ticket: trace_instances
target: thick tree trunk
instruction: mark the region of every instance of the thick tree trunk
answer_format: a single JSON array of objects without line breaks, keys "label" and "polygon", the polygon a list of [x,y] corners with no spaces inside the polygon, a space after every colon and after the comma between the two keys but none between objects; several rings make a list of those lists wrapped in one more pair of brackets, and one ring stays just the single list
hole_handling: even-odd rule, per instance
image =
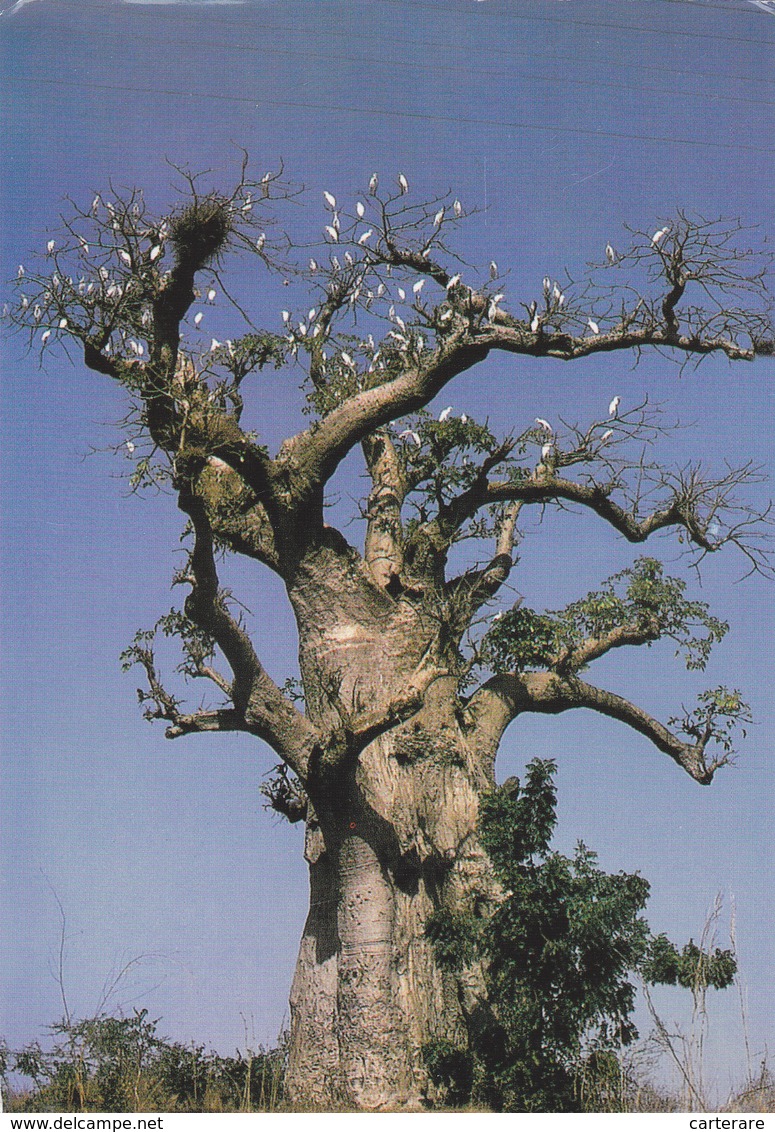
[{"label": "thick tree trunk", "polygon": [[436,689],[418,717],[369,746],[351,783],[343,785],[335,811],[314,820],[307,830],[306,855],[310,865],[311,900],[291,995],[291,1053],[288,1080],[289,1099],[295,1107],[339,1107],[365,1109],[420,1108],[434,1095],[423,1064],[422,1046],[433,1038],[445,1038],[462,1047],[466,1040],[465,1013],[475,1005],[476,989],[439,970],[423,928],[430,912],[441,906],[483,911],[495,893],[489,865],[475,837],[478,793],[488,784],[455,719],[454,681]]},{"label": "thick tree trunk", "polygon": [[[471,742],[462,723],[456,678],[442,675],[431,684],[420,712],[371,743],[356,760],[317,790],[307,830],[305,854],[310,866],[310,906],[291,994],[291,1051],[286,1086],[292,1106],[368,1109],[420,1108],[432,1093],[422,1056],[423,1044],[438,1037],[465,1045],[465,1017],[476,995],[475,978],[462,987],[454,976],[440,971],[423,928],[430,913],[440,906],[484,911],[495,890],[488,860],[475,838],[479,794],[493,783],[491,762]],[[337,712],[373,710],[402,694],[439,627],[438,610],[392,599],[366,576],[359,560],[339,544],[313,549],[288,587],[299,627],[301,669],[308,715],[318,726],[337,723]]]}]

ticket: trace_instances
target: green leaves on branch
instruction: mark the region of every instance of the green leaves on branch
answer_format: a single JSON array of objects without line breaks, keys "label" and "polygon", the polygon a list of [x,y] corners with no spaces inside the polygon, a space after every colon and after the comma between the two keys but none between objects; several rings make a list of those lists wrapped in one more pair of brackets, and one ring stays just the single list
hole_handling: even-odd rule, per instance
[{"label": "green leaves on branch", "polygon": [[[732,753],[734,744],[734,734],[738,726],[751,723],[752,719],[749,705],[743,700],[740,692],[720,686],[703,692],[698,696],[698,704],[692,712],[684,711],[681,716],[673,717],[668,721],[670,726],[677,726],[680,731],[704,746],[710,741],[720,744],[726,754]],[[743,739],[747,734],[746,728],[742,727]]]},{"label": "green leaves on branch", "polygon": [[641,975],[647,983],[655,984],[676,985],[692,990],[708,988],[725,989],[733,982],[737,967],[733,952],[728,949],[715,948],[712,952],[705,952],[691,940],[680,950],[664,935],[660,934],[650,940],[647,953],[640,966]]},{"label": "green leaves on branch", "polygon": [[707,603],[685,599],[686,581],[665,574],[663,565],[654,558],[640,557],[634,565],[612,576],[596,591],[560,610],[540,614],[531,609],[515,608],[497,617],[488,631],[482,652],[483,660],[498,672],[553,667],[564,672],[579,671],[592,659],[622,644],[650,643],[665,637],[675,641],[688,669],[705,669],[713,644],[722,639],[728,630],[728,624],[711,615]]}]

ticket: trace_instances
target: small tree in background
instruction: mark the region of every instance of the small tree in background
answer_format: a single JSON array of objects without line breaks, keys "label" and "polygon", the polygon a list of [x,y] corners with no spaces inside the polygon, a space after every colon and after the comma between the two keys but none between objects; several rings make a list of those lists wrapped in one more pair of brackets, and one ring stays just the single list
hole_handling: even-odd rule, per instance
[{"label": "small tree in background", "polygon": [[652,937],[642,913],[648,899],[649,883],[637,874],[607,874],[597,866],[597,855],[580,842],[572,859],[549,849],[556,822],[555,763],[536,759],[528,765],[524,787],[515,779],[482,798],[479,826],[481,839],[505,893],[494,909],[464,918],[439,911],[430,917],[425,928],[442,966],[455,971],[480,962],[488,990],[488,1009],[472,1019],[468,1047],[458,1049],[448,1042],[427,1044],[425,1054],[430,1073],[455,1104],[472,1097],[506,1111],[579,1111],[585,1107],[584,1092],[593,1095],[612,1073],[620,1075],[617,1054],[638,1036],[631,1019],[635,1004],[634,972],[650,983],[725,988],[733,981],[737,966],[730,950],[702,951],[692,940],[680,951],[663,935]]}]

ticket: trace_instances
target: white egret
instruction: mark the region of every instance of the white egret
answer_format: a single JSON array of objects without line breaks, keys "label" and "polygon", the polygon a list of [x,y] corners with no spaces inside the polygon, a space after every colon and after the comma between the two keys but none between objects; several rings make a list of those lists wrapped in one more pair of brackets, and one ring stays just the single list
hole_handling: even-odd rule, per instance
[{"label": "white egret", "polygon": [[357,241],[358,245],[362,246],[366,244],[373,234],[373,229],[370,228],[359,237]]},{"label": "white egret", "polygon": [[222,343],[218,340],[216,338],[212,338],[210,346],[210,352],[213,353],[221,347]]},{"label": "white egret", "polygon": [[535,423],[537,424],[548,433],[551,435],[553,433],[553,429],[550,423],[546,419],[542,418],[535,418]]},{"label": "white egret", "polygon": [[308,322],[312,323],[316,315],[316,308],[312,307],[308,312]]},{"label": "white egret", "polygon": [[336,199],[333,194],[327,191],[324,191],[323,194],[325,201],[329,208],[333,210],[336,209],[337,205]]},{"label": "white egret", "polygon": [[130,456],[135,452],[136,446],[131,440],[126,440],[126,449]]},{"label": "white egret", "polygon": [[609,264],[612,265],[616,263],[618,258],[618,254],[610,242],[606,244],[605,253],[606,259]]},{"label": "white egret", "polygon": [[539,330],[540,324],[540,316],[536,313],[533,317],[531,321],[530,326],[531,332],[535,333]]},{"label": "white egret", "polygon": [[547,276],[543,278],[542,284],[544,293],[547,297],[551,291],[552,287],[552,283],[551,278]]},{"label": "white egret", "polygon": [[350,252],[346,251],[344,254],[344,259],[345,263],[348,267],[352,267],[354,264],[354,260]]},{"label": "white egret", "polygon": [[670,231],[669,227],[665,227],[658,230],[652,235],[651,239],[652,245],[657,246],[661,242],[668,233]]},{"label": "white egret", "polygon": [[339,238],[339,235],[335,227],[331,225],[326,225],[324,229],[325,234],[334,242],[338,242]]},{"label": "white egret", "polygon": [[266,235],[263,231],[259,236],[256,241],[256,248],[259,252],[262,251],[266,241]]},{"label": "white egret", "polygon": [[599,325],[595,321],[590,318],[587,321],[588,326],[594,336],[600,334]]},{"label": "white egret", "polygon": [[549,441],[544,444],[541,449],[541,457],[543,461],[545,461],[550,458],[554,450],[554,446],[552,442]]},{"label": "white egret", "polygon": [[347,352],[341,352],[341,358],[342,362],[348,366],[354,368],[354,363],[352,358]]},{"label": "white egret", "polygon": [[66,329],[68,325],[68,320],[64,317],[59,320],[58,327],[61,330]]},{"label": "white egret", "polygon": [[55,241],[52,239],[47,242],[47,254],[50,255],[54,253],[55,247]]},{"label": "white egret", "polygon": [[421,291],[425,284],[425,279],[418,279],[413,285],[412,290],[415,295],[419,295]]},{"label": "white egret", "polygon": [[489,274],[491,280],[495,280],[498,276],[498,265],[493,259],[489,264]]},{"label": "white egret", "polygon": [[421,440],[418,434],[414,431],[410,429],[406,429],[399,434],[399,439],[411,439],[417,447],[421,447]]},{"label": "white egret", "polygon": [[153,262],[158,258],[162,250],[160,245],[156,245],[151,248],[149,256],[150,261]]},{"label": "white egret", "polygon": [[618,409],[621,401],[621,397],[617,395],[612,400],[609,405],[608,410],[609,417],[614,417],[618,416]]},{"label": "white egret", "polygon": [[202,321],[204,316],[203,312],[199,311],[194,318],[194,323],[195,327],[199,327]]},{"label": "white egret", "polygon": [[318,265],[317,261],[312,257],[309,261],[309,268],[311,272],[316,272],[318,269]]},{"label": "white egret", "polygon": [[17,278],[23,278],[25,274],[25,269],[23,265],[19,264],[17,271]]},{"label": "white egret", "polygon": [[406,298],[406,292],[403,287],[398,287],[397,292],[399,300],[403,302]]},{"label": "white egret", "polygon": [[442,224],[444,218],[445,212],[445,208],[441,207],[436,213],[434,217],[433,224],[436,229]]},{"label": "white egret", "polygon": [[371,195],[376,195],[378,187],[378,176],[376,172],[370,178],[368,189]]},{"label": "white egret", "polygon": [[121,250],[119,254],[121,259],[126,265],[131,266],[132,262],[131,255],[125,250]]},{"label": "white egret", "polygon": [[101,198],[98,192],[93,199],[91,206],[91,210],[92,214],[96,214],[100,206],[101,202]]},{"label": "white egret", "polygon": [[456,218],[461,218],[463,211],[462,205],[459,199],[455,199],[453,203],[453,212]]},{"label": "white egret", "polygon": [[607,429],[602,435],[600,439],[600,443],[605,443],[610,439],[613,434],[613,429]]},{"label": "white egret", "polygon": [[446,290],[449,291],[459,283],[461,279],[461,274],[456,274],[450,279],[446,285]]},{"label": "white egret", "polygon": [[42,309],[40,305],[36,305],[33,311],[33,318],[37,323],[42,317]]},{"label": "white egret", "polygon": [[41,344],[45,346],[50,338],[51,334],[51,330],[45,330],[41,336]]},{"label": "white egret", "polygon": [[291,316],[289,311],[283,309],[281,312],[282,321],[287,324],[289,321]]},{"label": "white egret", "polygon": [[401,193],[401,194],[405,194],[409,192],[409,187],[407,179],[403,173],[399,173],[397,178]]},{"label": "white egret", "polygon": [[356,213],[359,219],[363,218],[365,214],[365,207],[363,203],[359,200],[356,204]]},{"label": "white egret", "polygon": [[438,418],[439,422],[443,422],[447,420],[450,416],[452,412],[453,407],[450,405],[443,410],[440,414]]},{"label": "white egret", "polygon": [[212,303],[215,300],[217,293],[215,288],[210,288],[207,293],[207,300]]},{"label": "white egret", "polygon": [[22,294],[20,301],[20,309],[23,311],[27,310],[29,306],[29,300],[25,294]]}]

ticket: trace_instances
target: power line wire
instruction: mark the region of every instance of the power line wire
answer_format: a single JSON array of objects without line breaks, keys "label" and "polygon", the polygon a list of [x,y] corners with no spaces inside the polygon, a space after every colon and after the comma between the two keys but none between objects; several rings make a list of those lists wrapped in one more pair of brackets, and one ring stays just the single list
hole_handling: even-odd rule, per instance
[{"label": "power line wire", "polygon": [[[663,87],[643,86],[573,78],[565,74],[555,75],[537,74],[509,69],[508,76],[543,83],[561,83],[593,89],[625,91],[637,94],[645,93],[662,94],[672,97],[708,98],[708,91],[675,90]],[[356,63],[367,67],[412,68],[422,66],[423,71],[437,74],[452,73],[459,77],[506,77],[507,71],[497,72],[461,67],[453,64],[443,65],[382,57],[337,54],[337,62]],[[276,57],[302,58],[330,62],[330,54],[318,51],[236,44],[208,40],[206,44],[176,39],[176,49],[188,49],[204,46],[208,51],[244,53]],[[775,103],[758,98],[750,98],[740,95],[720,94],[714,91],[712,100],[771,107]],[[550,63],[561,60],[571,60],[569,56],[533,56],[536,63]],[[123,42],[125,37],[119,32],[101,32],[100,39],[119,39]],[[157,37],[150,35],[135,35],[133,41],[157,42]],[[92,39],[86,33],[76,32],[71,37],[85,40]],[[669,2],[689,2],[689,0],[665,0]]]},{"label": "power line wire", "polygon": [[49,79],[15,74],[10,77],[14,81],[50,86],[108,91],[119,93],[145,94],[211,101],[215,100],[255,106],[258,110],[268,106],[319,111],[323,109],[329,113],[408,119],[414,121],[438,122],[459,125],[492,126],[497,128],[549,133],[554,134],[561,133],[621,140],[640,141],[765,154],[775,153],[775,148],[735,143],[727,143],[697,138],[684,138],[665,135],[653,135],[567,126],[555,124],[547,125],[517,122],[481,117],[468,117],[402,110],[358,107],[326,104],[324,108],[319,102],[268,99],[220,94],[211,92],[183,91],[164,88],[148,88],[118,84],[86,83],[60,79]]},{"label": "power line wire", "polygon": [[[671,28],[656,28],[633,24],[624,24],[605,21],[581,20],[570,17],[559,17],[519,14],[511,12],[505,13],[489,13],[484,9],[480,9],[480,14],[486,17],[502,20],[556,24],[567,26],[602,28],[640,32],[653,36],[675,36],[696,39],[710,39],[749,44],[760,47],[775,46],[775,41],[760,38],[752,39],[709,32],[688,32]],[[410,5],[413,13],[419,9],[427,11],[439,11],[436,7],[413,0],[379,0],[382,5],[405,8]]]}]

